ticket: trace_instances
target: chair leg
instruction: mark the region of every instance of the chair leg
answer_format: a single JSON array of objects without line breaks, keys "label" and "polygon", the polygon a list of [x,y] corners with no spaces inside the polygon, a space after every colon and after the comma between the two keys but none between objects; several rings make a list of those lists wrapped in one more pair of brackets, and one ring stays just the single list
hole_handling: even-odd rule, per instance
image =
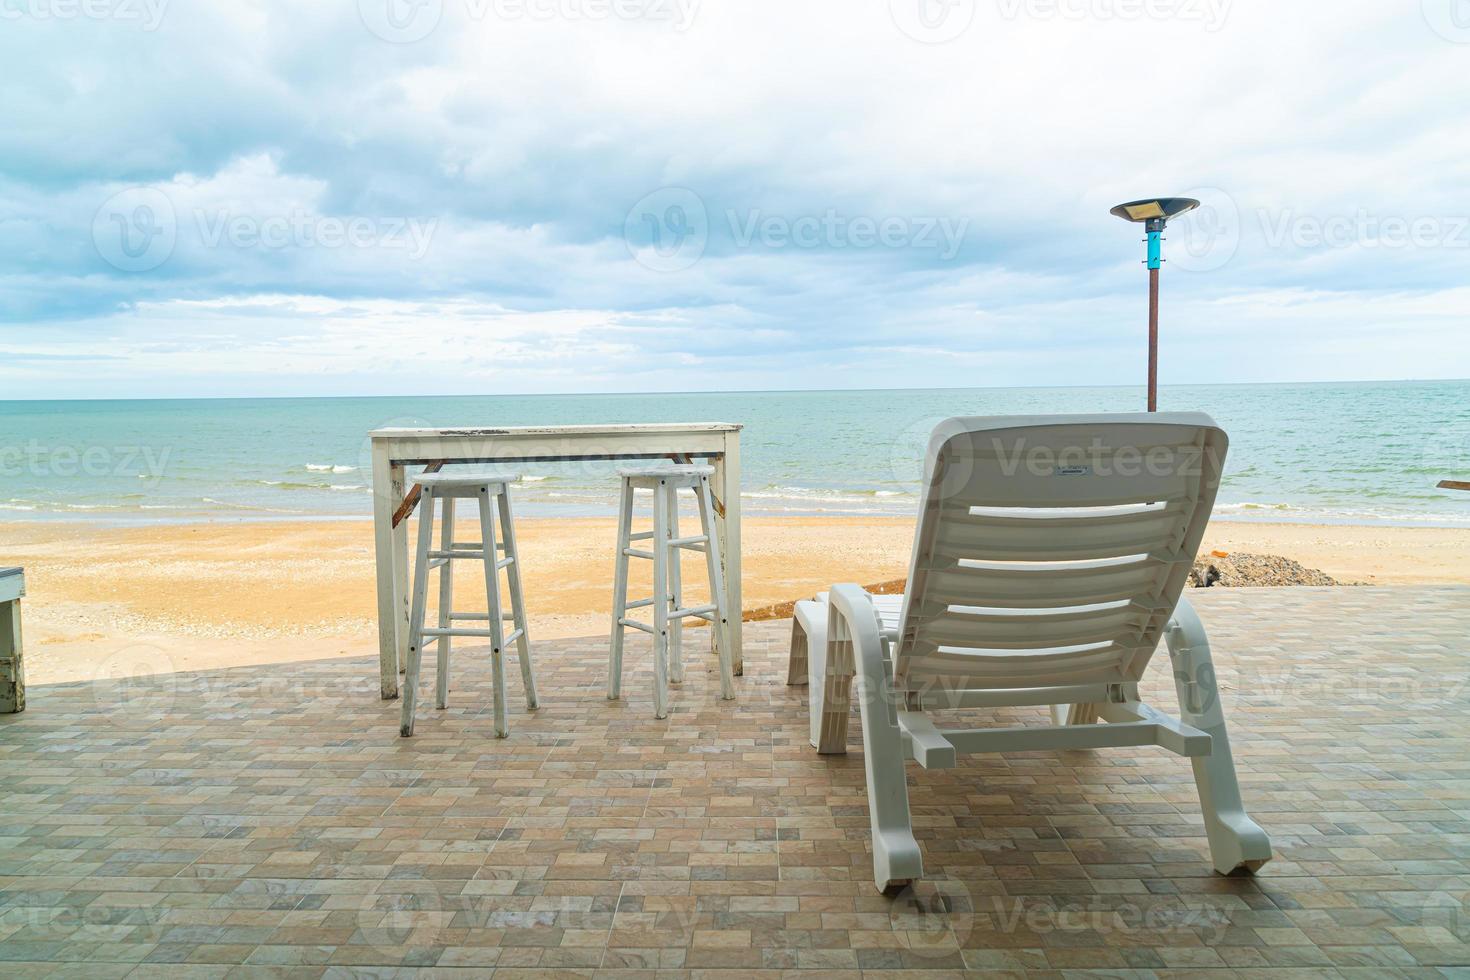
[{"label": "chair leg", "polygon": [[1186,599],[1181,601],[1165,633],[1184,722],[1211,735],[1212,753],[1191,759],[1200,798],[1213,866],[1218,873],[1227,874],[1239,869],[1255,871],[1272,858],[1270,840],[1262,828],[1246,814],[1241,797],[1208,640],[1203,624]]},{"label": "chair leg", "polygon": [[1099,704],[1091,703],[1067,705],[1052,705],[1050,711],[1053,724],[1057,726],[1097,724],[1100,716]]},{"label": "chair leg", "polygon": [[653,540],[654,567],[653,600],[654,690],[655,718],[662,719],[667,717],[667,666],[669,634],[667,592],[667,554],[669,550],[665,545],[668,532],[666,481],[661,479],[654,493],[654,531]]},{"label": "chair leg", "polygon": [[501,527],[501,539],[505,546],[505,555],[512,560],[507,567],[507,586],[512,609],[512,625],[520,631],[517,641],[517,650],[525,697],[528,710],[534,710],[540,705],[534,679],[520,573],[520,561],[508,485],[504,485],[498,501]]},{"label": "chair leg", "polygon": [[420,509],[418,541],[416,553],[404,684],[402,695],[400,733],[403,737],[412,737],[414,730],[416,702],[420,673],[428,573],[428,553],[431,549],[435,498],[431,488],[424,488]]},{"label": "chair leg", "polygon": [[822,755],[842,755],[847,753],[848,732],[852,682],[854,673],[852,643],[847,640],[831,640],[828,632],[831,614],[828,610],[829,623],[813,624],[808,635],[808,689],[810,742]]},{"label": "chair leg", "polygon": [[904,749],[896,718],[896,702],[885,661],[877,617],[868,594],[856,585],[835,585],[830,592],[828,641],[850,644],[856,661],[857,688],[864,741],[864,761],[871,823],[875,885],[884,892],[908,884],[923,874],[921,853],[913,833],[906,786]]},{"label": "chair leg", "polygon": [[713,602],[716,606],[715,621],[712,625],[712,639],[719,658],[721,694],[722,700],[734,700],[734,678],[729,616],[740,615],[740,610],[728,610],[724,584],[722,560],[715,526],[713,500],[708,478],[699,477],[697,491],[702,535],[707,538],[705,549],[707,569]]},{"label": "chair leg", "polygon": [[483,557],[492,660],[494,725],[496,737],[503,738],[508,736],[508,726],[506,718],[506,685],[503,642],[503,631],[498,574],[496,568],[497,556],[495,527],[488,487],[481,487],[477,496],[482,536]]},{"label": "chair leg", "polygon": [[804,685],[808,683],[808,637],[800,622],[793,618],[789,656],[787,686]]},{"label": "chair leg", "polygon": [[[668,562],[669,604],[672,610],[682,609],[681,582],[681,557],[683,549],[669,546],[666,542],[679,536],[678,491],[677,486],[671,485],[667,487],[667,537],[662,541]],[[669,649],[670,683],[680,685],[683,681],[683,657],[682,653],[683,617],[671,617],[669,624]]]},{"label": "chair leg", "polygon": [[[453,560],[446,559],[439,572],[438,627],[446,629],[452,624]],[[450,636],[443,635],[438,638],[436,681],[436,708],[446,709],[449,686]],[[444,499],[441,520],[441,550],[450,552],[453,548],[454,534],[455,498],[451,496]]]},{"label": "chair leg", "polygon": [[610,642],[609,675],[607,696],[609,700],[617,700],[620,696],[624,630],[621,620],[627,616],[628,557],[624,552],[630,545],[634,493],[631,481],[624,479],[621,486],[619,506],[619,521],[617,537],[614,576],[614,590]]}]

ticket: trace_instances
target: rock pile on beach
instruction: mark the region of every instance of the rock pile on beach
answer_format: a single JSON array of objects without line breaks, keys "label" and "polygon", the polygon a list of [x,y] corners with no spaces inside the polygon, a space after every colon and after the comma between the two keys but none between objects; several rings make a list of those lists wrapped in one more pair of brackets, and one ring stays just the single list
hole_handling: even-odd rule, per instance
[{"label": "rock pile on beach", "polygon": [[1331,586],[1342,584],[1319,570],[1308,568],[1290,559],[1280,556],[1243,553],[1231,553],[1227,555],[1211,554],[1197,558],[1189,576],[1189,586],[1198,588],[1209,587]]}]

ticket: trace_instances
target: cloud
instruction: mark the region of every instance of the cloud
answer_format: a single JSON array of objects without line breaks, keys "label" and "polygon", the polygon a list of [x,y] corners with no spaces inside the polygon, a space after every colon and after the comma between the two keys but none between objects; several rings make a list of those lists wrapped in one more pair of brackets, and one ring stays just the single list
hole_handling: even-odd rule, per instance
[{"label": "cloud", "polygon": [[[0,128],[0,339],[31,357],[0,360],[0,388],[11,394],[378,393],[411,383],[471,390],[664,389],[690,386],[757,387],[1130,383],[1138,374],[1142,289],[1137,233],[1106,214],[1112,203],[1152,193],[1197,193],[1207,208],[1170,228],[1165,275],[1165,382],[1470,375],[1464,271],[1470,248],[1460,101],[1466,48],[1412,4],[1251,5],[1225,0],[963,0],[934,10],[971,14],[963,27],[910,16],[912,0],[735,5],[669,0],[372,0],[295,6],[276,0],[224,5],[108,0],[87,8],[107,15],[60,17],[48,0],[8,2],[0,33],[7,125]],[[117,360],[57,366],[106,342]],[[1262,358],[1261,343],[1274,340],[1293,356]]]}]

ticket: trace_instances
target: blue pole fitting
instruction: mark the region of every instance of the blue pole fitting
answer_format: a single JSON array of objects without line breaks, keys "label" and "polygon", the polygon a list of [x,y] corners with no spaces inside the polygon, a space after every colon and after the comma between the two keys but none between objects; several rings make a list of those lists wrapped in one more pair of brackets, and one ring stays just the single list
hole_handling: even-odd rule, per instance
[{"label": "blue pole fitting", "polygon": [[1151,271],[1161,268],[1161,253],[1162,231],[1149,231],[1147,235],[1147,266]]}]

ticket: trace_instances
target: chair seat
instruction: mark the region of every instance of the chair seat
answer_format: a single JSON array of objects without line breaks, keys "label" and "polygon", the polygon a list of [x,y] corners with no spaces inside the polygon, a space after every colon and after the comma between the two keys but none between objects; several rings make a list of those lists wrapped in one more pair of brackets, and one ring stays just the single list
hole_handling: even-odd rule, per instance
[{"label": "chair seat", "polygon": [[[873,605],[879,616],[881,632],[885,640],[892,641],[898,637],[904,596],[900,594],[872,595]],[[829,594],[821,591],[813,600],[806,600],[796,603],[794,614],[810,635],[814,626],[819,622],[822,634],[825,635]]]},{"label": "chair seat", "polygon": [[450,489],[450,488],[476,487],[489,484],[501,484],[518,482],[521,478],[521,474],[516,472],[473,467],[463,467],[431,473],[423,473],[414,478],[418,486]]}]

